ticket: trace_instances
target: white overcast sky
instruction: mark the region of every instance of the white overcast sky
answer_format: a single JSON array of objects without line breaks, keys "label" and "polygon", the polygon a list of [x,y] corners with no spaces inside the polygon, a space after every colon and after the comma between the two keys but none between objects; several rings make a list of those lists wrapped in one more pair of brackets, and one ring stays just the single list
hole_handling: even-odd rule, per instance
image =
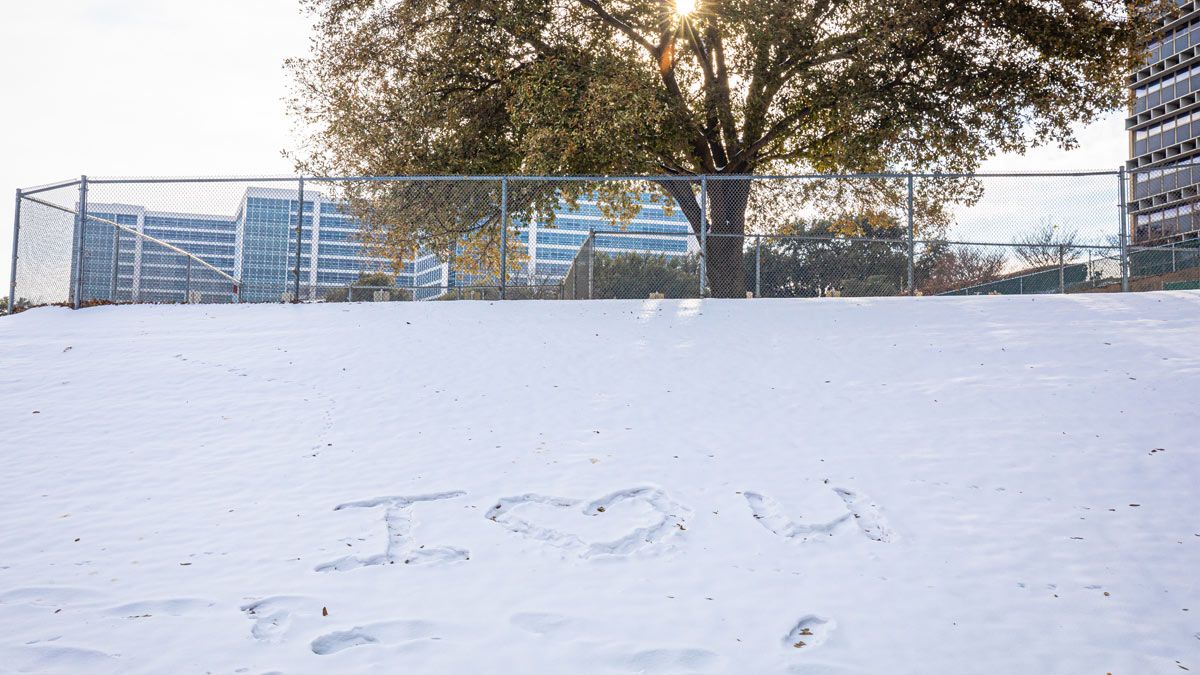
[{"label": "white overcast sky", "polygon": [[[280,152],[293,146],[292,123],[284,114],[288,80],[281,65],[286,57],[302,55],[307,49],[310,25],[297,0],[207,0],[199,3],[176,0],[6,0],[0,25],[0,204],[0,279],[7,294],[12,234],[12,196],[16,188],[75,178],[82,174],[98,176],[289,174],[292,165]],[[1068,153],[1053,149],[1037,149],[1022,157],[997,157],[984,167],[988,170],[1116,169],[1125,159],[1127,143],[1119,113],[1080,131],[1081,149]]]}]

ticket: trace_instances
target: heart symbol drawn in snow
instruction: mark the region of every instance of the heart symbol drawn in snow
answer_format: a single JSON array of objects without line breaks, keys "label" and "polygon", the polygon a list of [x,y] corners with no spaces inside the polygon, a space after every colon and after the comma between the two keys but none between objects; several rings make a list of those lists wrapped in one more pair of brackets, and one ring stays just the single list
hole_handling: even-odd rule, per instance
[{"label": "heart symbol drawn in snow", "polygon": [[593,501],[548,496],[532,493],[499,499],[486,515],[489,519],[529,538],[576,551],[584,558],[600,555],[627,555],[650,544],[656,543],[685,530],[687,510],[658,487],[637,487],[614,492]]}]

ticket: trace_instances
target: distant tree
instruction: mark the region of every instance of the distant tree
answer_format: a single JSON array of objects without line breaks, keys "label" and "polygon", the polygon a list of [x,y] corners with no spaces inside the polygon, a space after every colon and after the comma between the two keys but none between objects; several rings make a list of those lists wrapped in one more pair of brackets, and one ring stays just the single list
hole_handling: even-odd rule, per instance
[{"label": "distant tree", "polygon": [[[316,21],[311,56],[288,62],[296,84],[290,112],[312,133],[296,154],[303,170],[326,175],[486,174],[739,176],[756,173],[904,170],[970,172],[992,154],[1044,144],[1075,145],[1074,127],[1127,104],[1126,76],[1144,61],[1144,39],[1162,3],[1119,0],[830,1],[820,0],[530,0],[304,0]],[[446,257],[465,241],[482,269],[498,271],[500,191],[495,183],[441,182],[365,182],[345,185],[352,210],[364,225],[363,242],[400,264],[422,249]],[[548,211],[560,200],[591,193],[618,221],[637,211],[629,185],[580,182],[511,183],[506,202],[517,220]],[[749,180],[711,183],[706,217],[717,234],[744,234],[758,198]],[[740,244],[734,236],[709,241],[707,271],[713,295],[739,298],[744,291]],[[863,181],[818,198],[899,207],[904,181]],[[698,234],[702,221],[694,180],[658,181],[652,188],[679,208]],[[963,195],[954,180],[920,181],[918,202],[931,221]],[[942,189],[945,199],[924,196]]]},{"label": "distant tree", "polygon": [[[349,299],[357,301],[365,301],[373,299],[373,291],[378,290],[386,290],[390,301],[407,301],[412,299],[411,293],[408,289],[396,287],[395,278],[391,275],[385,272],[366,273],[360,272],[358,279],[346,287],[329,289],[325,293],[323,297],[326,302],[345,302]],[[356,292],[350,297],[349,287],[362,288],[362,292]]]},{"label": "distant tree", "polygon": [[890,275],[870,275],[863,279],[850,279],[843,281],[839,295],[845,297],[882,297],[898,295],[903,292],[903,282]]},{"label": "distant tree", "polygon": [[[761,248],[761,290],[763,297],[814,297],[836,293],[844,295],[895,295],[903,292],[907,273],[907,245],[901,240],[907,232],[893,219],[875,215],[852,218],[852,228],[865,238],[849,239],[839,236],[851,224],[843,220],[820,219],[809,221],[802,220],[787,228],[790,238],[763,238]],[[746,288],[753,289],[755,284],[756,256],[752,253],[744,256],[743,265]]]},{"label": "distant tree", "polygon": [[1014,253],[1027,265],[1034,268],[1056,265],[1060,262],[1060,248],[1063,261],[1071,261],[1081,250],[1077,245],[1077,230],[1066,231],[1048,219],[1040,224],[1038,228],[1014,240]]},{"label": "distant tree", "polygon": [[593,297],[601,299],[614,298],[648,298],[651,293],[663,293],[666,298],[690,298],[699,297],[699,257],[695,255],[681,256],[628,252],[612,255],[600,252],[595,254],[592,273]]},{"label": "distant tree", "polygon": [[1006,259],[1003,251],[982,249],[977,247],[933,243],[927,247],[916,266],[917,286],[923,294],[931,295],[998,280],[1003,276]]}]

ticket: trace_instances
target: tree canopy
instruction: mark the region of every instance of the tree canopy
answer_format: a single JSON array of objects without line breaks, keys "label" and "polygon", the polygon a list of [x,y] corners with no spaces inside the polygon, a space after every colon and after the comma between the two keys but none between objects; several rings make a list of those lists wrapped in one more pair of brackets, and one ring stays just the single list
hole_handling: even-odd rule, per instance
[{"label": "tree canopy", "polygon": [[[1043,144],[1075,145],[1072,129],[1125,102],[1125,77],[1143,56],[1139,41],[1158,8],[1124,0],[703,0],[690,5],[660,0],[305,0],[316,22],[311,55],[288,62],[296,84],[291,110],[309,135],[295,154],[305,170],[324,175],[505,174],[576,175],[734,175],[789,172],[974,171],[988,155]],[[376,238],[389,239],[397,251],[420,244],[451,251],[464,236],[489,251],[495,236],[494,207],[416,220],[410,217],[375,218]],[[743,234],[751,188],[747,181],[730,181],[708,200],[712,232]],[[708,266],[714,293],[741,295],[741,243],[715,240]],[[529,185],[508,197],[514,211],[532,211],[597,185]],[[695,229],[701,221],[691,181],[662,181],[657,188],[681,207]],[[358,194],[377,208],[384,186],[363,184]],[[476,190],[490,206],[497,198]]]}]

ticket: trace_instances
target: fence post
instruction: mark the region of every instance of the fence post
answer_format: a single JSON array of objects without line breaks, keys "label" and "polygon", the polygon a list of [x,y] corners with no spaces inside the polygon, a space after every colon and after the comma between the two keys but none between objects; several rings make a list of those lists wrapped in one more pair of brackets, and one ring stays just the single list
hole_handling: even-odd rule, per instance
[{"label": "fence post", "polygon": [[1176,259],[1175,242],[1171,242],[1171,251],[1172,271],[1173,273],[1177,271]]},{"label": "fence post", "polygon": [[185,286],[184,304],[190,304],[190,290],[191,280],[192,260],[191,256],[187,256]]},{"label": "fence post", "polygon": [[501,182],[501,226],[502,230],[501,234],[500,279],[500,300],[506,299],[507,265],[507,189],[508,185],[507,176],[503,176]]},{"label": "fence post", "polygon": [[73,309],[80,309],[83,283],[85,228],[87,209],[87,178],[84,174],[81,178],[79,193],[79,211],[78,216],[79,230],[77,238],[78,244],[78,250]]},{"label": "fence post", "polygon": [[756,252],[755,275],[755,298],[761,298],[761,235],[756,236]]},{"label": "fence post", "polygon": [[114,227],[114,242],[113,265],[112,286],[110,299],[114,302],[117,302],[118,281],[120,245],[120,229]]},{"label": "fence post", "polygon": [[302,175],[298,179],[297,225],[296,229],[297,239],[297,249],[296,253],[294,275],[295,274],[293,300],[295,302],[300,302],[300,292],[299,294],[302,245],[303,221],[304,191],[304,180]]},{"label": "fence post", "polygon": [[908,243],[907,280],[909,295],[915,295],[915,255],[914,216],[913,212],[914,208],[914,176],[910,173],[907,178],[907,221]]},{"label": "fence post", "polygon": [[594,278],[593,271],[596,258],[595,243],[595,232],[594,228],[589,228],[588,243],[588,254],[589,260],[588,264],[587,295],[587,299],[593,299],[593,288]]},{"label": "fence post", "polygon": [[700,271],[700,298],[705,297],[707,270],[707,232],[708,228],[707,207],[707,174],[701,176],[701,197],[700,201],[701,219],[701,248]]},{"label": "fence post", "polygon": [[1125,168],[1122,164],[1118,169],[1119,187],[1119,231],[1122,285],[1122,292],[1129,292],[1128,228],[1127,219],[1126,188],[1126,177]]},{"label": "fence post", "polygon": [[18,187],[16,194],[14,215],[13,238],[11,267],[7,314],[12,315],[15,309],[15,295],[17,268],[19,235],[20,229],[20,215],[22,196],[22,191]]},{"label": "fence post", "polygon": [[1058,267],[1059,277],[1059,290],[1060,294],[1065,294],[1064,260],[1064,248],[1061,243],[1058,247],[1058,255],[1059,263]]}]

